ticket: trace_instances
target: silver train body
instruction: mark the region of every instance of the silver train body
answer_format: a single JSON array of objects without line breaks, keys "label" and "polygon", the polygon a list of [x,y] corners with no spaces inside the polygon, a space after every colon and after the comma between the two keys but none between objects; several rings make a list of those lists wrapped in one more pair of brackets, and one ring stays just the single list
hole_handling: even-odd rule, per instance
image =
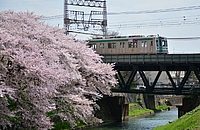
[{"label": "silver train body", "polygon": [[98,38],[89,40],[88,45],[94,49],[98,54],[104,55],[131,54],[153,54],[168,53],[168,46],[167,39],[164,37],[159,36],[155,35],[150,35],[146,36],[140,35],[136,35],[132,36],[124,36],[110,37],[105,39],[101,38]]}]

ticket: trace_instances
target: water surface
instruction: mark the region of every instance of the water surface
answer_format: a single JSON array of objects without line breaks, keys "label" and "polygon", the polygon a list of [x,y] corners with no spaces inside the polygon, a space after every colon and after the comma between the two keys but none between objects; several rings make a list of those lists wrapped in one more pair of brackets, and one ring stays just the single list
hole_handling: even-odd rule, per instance
[{"label": "water surface", "polygon": [[178,119],[178,111],[177,109],[173,109],[169,111],[159,112],[154,115],[148,116],[150,117],[140,118],[133,118],[128,120],[121,123],[116,123],[103,126],[95,127],[97,128],[91,128],[87,130],[151,130],[156,127],[159,126],[164,125],[177,119]]}]

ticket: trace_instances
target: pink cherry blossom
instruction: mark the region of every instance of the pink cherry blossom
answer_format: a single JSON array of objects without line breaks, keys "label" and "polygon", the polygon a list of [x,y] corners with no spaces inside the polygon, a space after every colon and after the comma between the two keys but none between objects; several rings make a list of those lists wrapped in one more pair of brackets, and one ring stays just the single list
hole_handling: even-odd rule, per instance
[{"label": "pink cherry blossom", "polygon": [[[66,120],[71,123],[72,126],[76,126],[75,122],[78,118],[87,123],[87,119],[92,117],[96,121],[101,121],[94,117],[94,109],[99,108],[95,101],[110,93],[110,86],[117,84],[114,76],[116,72],[113,69],[113,65],[103,63],[100,56],[87,47],[85,41],[75,41],[73,36],[67,36],[64,34],[64,30],[47,25],[39,20],[41,17],[29,12],[15,12],[11,10],[0,12],[0,99],[0,125],[3,129],[7,127],[13,127],[17,129],[21,127],[25,128],[48,129],[52,128],[53,122],[51,122],[49,117],[47,117],[46,113],[52,111],[56,112],[55,114],[59,116],[62,121]],[[11,118],[16,121],[9,120]]]}]

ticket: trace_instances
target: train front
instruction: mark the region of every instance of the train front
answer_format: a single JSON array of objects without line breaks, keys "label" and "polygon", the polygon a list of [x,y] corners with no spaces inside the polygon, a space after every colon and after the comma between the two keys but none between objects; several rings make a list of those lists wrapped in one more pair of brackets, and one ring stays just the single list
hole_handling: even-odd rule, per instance
[{"label": "train front", "polygon": [[168,53],[168,47],[167,38],[158,36],[156,39],[156,47],[157,53]]}]

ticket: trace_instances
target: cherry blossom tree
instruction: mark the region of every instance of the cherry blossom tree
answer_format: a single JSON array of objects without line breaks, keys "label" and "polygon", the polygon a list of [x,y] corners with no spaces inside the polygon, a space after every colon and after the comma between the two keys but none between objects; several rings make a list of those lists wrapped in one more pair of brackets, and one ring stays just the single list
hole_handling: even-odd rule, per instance
[{"label": "cherry blossom tree", "polygon": [[29,12],[15,12],[11,10],[0,12],[0,99],[0,123],[1,129],[15,128],[16,129],[49,129],[53,128],[53,124],[52,120],[48,114],[52,112],[54,116],[58,116],[60,121],[65,121],[69,122],[73,129],[76,125],[76,121],[80,120],[87,124],[91,122],[100,122],[101,120],[94,117],[94,110],[99,108],[96,101],[106,95],[110,95],[110,86],[116,84],[116,81],[114,77],[113,65],[103,63],[100,56],[87,47],[85,41],[75,41],[73,36],[66,36],[63,30],[56,27],[52,27],[40,21],[41,17]]}]

